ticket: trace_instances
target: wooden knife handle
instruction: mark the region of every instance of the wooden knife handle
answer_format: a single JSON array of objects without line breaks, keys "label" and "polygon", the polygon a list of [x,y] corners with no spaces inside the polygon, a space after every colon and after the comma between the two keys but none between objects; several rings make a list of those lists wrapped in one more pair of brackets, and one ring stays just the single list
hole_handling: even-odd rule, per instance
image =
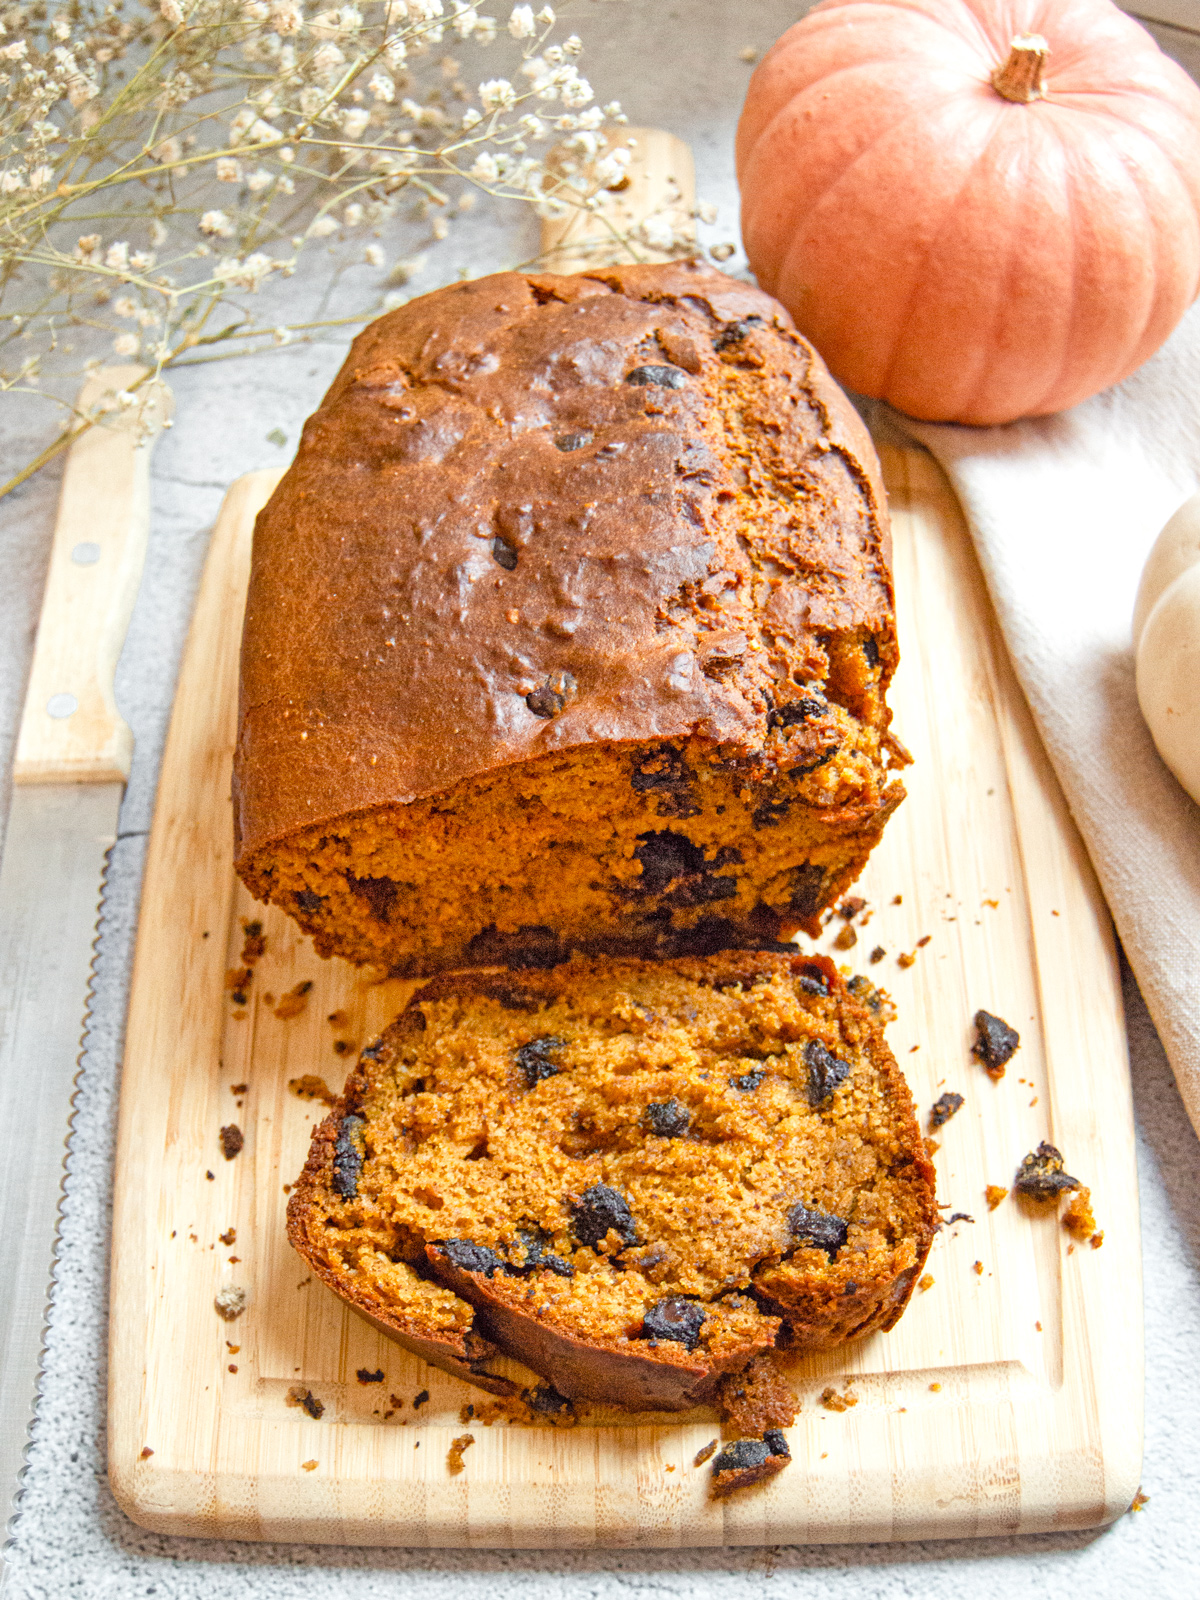
[{"label": "wooden knife handle", "polygon": [[[169,412],[170,392],[160,383],[146,402],[125,408],[116,405],[72,444],[68,453],[24,709],[18,735],[14,773],[15,783],[124,781],[128,777],[134,739],[114,700],[114,675],[143,569],[149,527],[149,466],[151,446]],[[77,404],[80,411],[89,412],[140,379],[144,368],[118,365],[101,370],[82,387]]]},{"label": "wooden knife handle", "polygon": [[625,187],[604,192],[602,208],[596,214],[572,208],[561,218],[542,221],[542,252],[546,270],[563,273],[577,272],[617,263],[656,262],[670,259],[675,252],[659,249],[646,239],[635,241],[636,256],[613,242],[613,231],[625,232],[650,219],[671,228],[677,237],[695,238],[695,225],[691,213],[695,203],[695,178],[692,151],[686,142],[665,130],[654,128],[617,129],[610,143],[617,145],[633,140]]}]

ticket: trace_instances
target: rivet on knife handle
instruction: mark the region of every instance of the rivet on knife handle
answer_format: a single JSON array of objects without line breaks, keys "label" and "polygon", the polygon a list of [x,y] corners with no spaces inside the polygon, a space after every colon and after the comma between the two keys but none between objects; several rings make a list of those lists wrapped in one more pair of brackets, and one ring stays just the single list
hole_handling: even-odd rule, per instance
[{"label": "rivet on knife handle", "polygon": [[138,390],[136,403],[122,407],[115,398],[143,375],[140,367],[109,367],[98,372],[81,390],[77,407],[84,413],[110,399],[108,415],[73,443],[67,460],[29,683],[17,742],[14,783],[106,782],[128,778],[133,745],[132,733],[116,707],[113,686],[116,666],[141,577],[149,526],[149,445],[165,419],[171,399],[164,385]]}]

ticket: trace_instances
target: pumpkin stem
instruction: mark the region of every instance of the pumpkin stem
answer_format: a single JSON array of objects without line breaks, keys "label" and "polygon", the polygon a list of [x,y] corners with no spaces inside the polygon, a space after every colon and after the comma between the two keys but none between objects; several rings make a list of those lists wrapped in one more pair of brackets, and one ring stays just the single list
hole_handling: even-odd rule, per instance
[{"label": "pumpkin stem", "polygon": [[1046,89],[1043,76],[1049,49],[1047,41],[1038,34],[1017,35],[1013,40],[1008,58],[993,74],[991,80],[992,86],[1003,98],[1016,103],[1028,103],[1043,97]]}]

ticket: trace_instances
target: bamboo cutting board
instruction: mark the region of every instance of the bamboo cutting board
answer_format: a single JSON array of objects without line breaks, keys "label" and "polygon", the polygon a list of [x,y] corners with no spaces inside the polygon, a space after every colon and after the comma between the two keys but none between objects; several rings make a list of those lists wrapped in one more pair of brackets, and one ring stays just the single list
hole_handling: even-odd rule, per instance
[{"label": "bamboo cutting board", "polygon": [[[1010,669],[957,503],[929,456],[892,449],[883,454],[893,513],[902,664],[891,694],[897,729],[915,754],[908,794],[858,888],[873,909],[852,950],[834,956],[888,987],[900,1008],[889,1038],[924,1109],[946,1088],[966,1096],[936,1155],[941,1202],[971,1216],[939,1234],[927,1268],[933,1279],[892,1332],[797,1363],[792,1374],[804,1406],[790,1434],[793,1464],[768,1485],[714,1504],[694,1455],[720,1431],[711,1412],[658,1417],[592,1412],[570,1429],[461,1421],[461,1408],[488,1398],[392,1345],[311,1278],[284,1238],[285,1200],[323,1106],[289,1093],[288,1080],[315,1073],[337,1090],[354,1054],[403,1005],[412,984],[371,981],[341,962],[321,962],[288,919],[253,904],[233,877],[230,794],[239,640],[253,517],[278,476],[260,472],[233,485],[215,532],[179,684],[147,864],[122,1087],[112,1270],[109,1473],[119,1503],[138,1524],[172,1534],[413,1546],[668,1546],[906,1539],[1039,1531],[1100,1525],[1125,1511],[1137,1487],[1141,1456],[1142,1358],[1140,1263],[1131,1099],[1117,968],[1106,910]],[[1011,1197],[989,1212],[984,1186],[1009,1184],[1021,1156],[1049,1137],[1092,1192],[1104,1248],[1076,1247],[1053,1216],[1032,1215]],[[969,1055],[972,1015],[984,1006],[1019,1028],[1023,1045],[996,1084]],[[242,1003],[224,981],[240,964],[245,920],[262,917],[267,944]],[[213,1305],[223,1284],[245,1289],[248,1309],[227,1323]],[[219,1130],[234,1123],[245,1133],[242,1151],[226,1160]],[[277,1015],[281,997],[308,983],[298,1015]],[[325,1408],[317,1418],[287,1400],[297,1385]],[[458,1474],[447,1461],[452,1440],[473,1433]],[[820,1403],[828,1386],[858,1402],[838,1413]],[[384,1382],[360,1384],[356,1371],[384,1371]]]}]

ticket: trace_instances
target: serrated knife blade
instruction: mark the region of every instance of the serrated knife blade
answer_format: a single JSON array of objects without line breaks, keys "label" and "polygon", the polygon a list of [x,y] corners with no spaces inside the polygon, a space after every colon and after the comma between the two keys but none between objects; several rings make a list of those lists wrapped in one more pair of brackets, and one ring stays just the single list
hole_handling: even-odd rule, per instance
[{"label": "serrated knife blade", "polygon": [[83,1040],[106,859],[113,844],[133,747],[132,734],[116,708],[112,682],[143,568],[149,524],[149,455],[153,439],[166,417],[170,396],[162,384],[133,405],[116,400],[144,375],[141,368],[105,368],[85,385],[77,403],[81,412],[106,407],[105,419],[76,440],[68,455],[13,773],[13,794],[0,862],[0,1522],[6,1525],[14,1509],[36,1397],[72,1097]]}]

